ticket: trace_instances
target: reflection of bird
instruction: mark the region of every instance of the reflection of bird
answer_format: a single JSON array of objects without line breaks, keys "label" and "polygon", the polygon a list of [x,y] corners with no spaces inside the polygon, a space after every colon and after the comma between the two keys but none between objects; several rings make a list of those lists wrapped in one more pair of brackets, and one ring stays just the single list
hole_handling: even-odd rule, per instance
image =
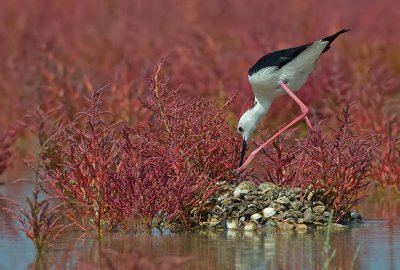
[{"label": "reflection of bird", "polygon": [[[243,138],[241,157],[240,163],[241,169],[248,165],[256,153],[273,140],[277,136],[286,130],[295,123],[305,117],[310,128],[311,124],[306,116],[308,109],[291,91],[296,91],[304,85],[313,69],[316,61],[321,54],[329,50],[331,43],[341,34],[350,30],[344,29],[337,33],[312,43],[292,48],[281,50],[267,54],[258,60],[248,73],[248,77],[254,93],[255,99],[253,107],[246,111],[239,120],[238,129]],[[286,126],[279,131],[265,143],[256,150],[252,152],[244,165],[243,162],[248,140],[250,139],[262,117],[267,113],[273,101],[284,94],[288,93],[299,105],[303,113]]]}]

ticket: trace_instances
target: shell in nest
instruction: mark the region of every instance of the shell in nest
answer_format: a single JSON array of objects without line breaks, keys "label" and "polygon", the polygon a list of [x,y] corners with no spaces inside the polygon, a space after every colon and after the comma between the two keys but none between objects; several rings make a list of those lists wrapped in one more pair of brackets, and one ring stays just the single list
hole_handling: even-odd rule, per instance
[{"label": "shell in nest", "polygon": [[249,192],[249,190],[245,190],[238,187],[236,187],[233,192],[233,194],[234,198],[238,198],[241,197],[242,194],[248,194]]},{"label": "shell in nest", "polygon": [[250,220],[258,220],[262,218],[262,215],[258,213],[254,213],[256,214],[251,215]]},{"label": "shell in nest", "polygon": [[257,226],[257,223],[254,221],[249,221],[245,223],[244,230],[247,231],[251,231],[256,230]]},{"label": "shell in nest", "polygon": [[233,194],[235,198],[237,198],[241,197],[241,195],[247,194],[256,189],[256,186],[252,183],[248,181],[243,181],[245,182],[242,182],[234,189]]},{"label": "shell in nest", "polygon": [[265,183],[261,183],[259,186],[259,190],[263,191],[265,193],[273,189],[276,189],[277,186],[276,185],[272,183],[267,182]]},{"label": "shell in nest", "polygon": [[254,185],[252,182],[248,181],[244,181],[240,183],[236,188],[238,188],[244,190],[252,190],[256,189],[255,183]]},{"label": "shell in nest", "polygon": [[262,210],[262,215],[266,218],[268,218],[274,216],[276,213],[275,209],[271,207],[268,207]]},{"label": "shell in nest", "polygon": [[229,218],[226,222],[226,225],[227,229],[238,229],[239,225],[239,224],[238,220],[233,218]]}]

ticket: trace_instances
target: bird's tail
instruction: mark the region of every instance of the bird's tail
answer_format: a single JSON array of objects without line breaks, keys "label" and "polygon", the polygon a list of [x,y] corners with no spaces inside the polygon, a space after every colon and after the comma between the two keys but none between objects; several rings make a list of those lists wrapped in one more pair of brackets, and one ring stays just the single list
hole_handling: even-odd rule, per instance
[{"label": "bird's tail", "polygon": [[330,44],[340,35],[348,31],[350,31],[350,29],[342,29],[342,30],[330,36],[326,37],[321,40],[330,42],[328,44],[323,51],[324,52],[325,52],[330,49]]}]

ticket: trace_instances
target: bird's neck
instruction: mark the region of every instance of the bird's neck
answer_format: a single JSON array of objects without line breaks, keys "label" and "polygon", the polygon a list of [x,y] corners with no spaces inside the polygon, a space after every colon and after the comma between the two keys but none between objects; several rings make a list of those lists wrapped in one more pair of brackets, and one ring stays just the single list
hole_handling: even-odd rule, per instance
[{"label": "bird's neck", "polygon": [[252,113],[257,120],[258,123],[264,115],[268,112],[271,105],[271,102],[267,100],[263,100],[259,98],[256,98],[254,107],[251,109]]}]

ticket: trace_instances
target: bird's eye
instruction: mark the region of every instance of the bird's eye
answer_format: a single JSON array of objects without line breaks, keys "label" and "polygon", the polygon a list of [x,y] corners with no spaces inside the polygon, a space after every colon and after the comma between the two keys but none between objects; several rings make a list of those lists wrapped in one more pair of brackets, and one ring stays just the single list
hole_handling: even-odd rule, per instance
[{"label": "bird's eye", "polygon": [[243,128],[242,127],[238,127],[238,131],[241,132],[243,132]]}]

